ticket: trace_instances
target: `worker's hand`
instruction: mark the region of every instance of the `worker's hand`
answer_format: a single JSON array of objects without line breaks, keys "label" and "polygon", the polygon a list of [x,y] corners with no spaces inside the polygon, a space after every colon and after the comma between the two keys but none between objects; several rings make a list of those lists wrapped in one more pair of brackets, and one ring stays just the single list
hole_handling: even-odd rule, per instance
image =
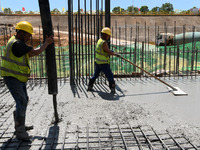
[{"label": "worker's hand", "polygon": [[49,45],[54,42],[54,38],[53,35],[49,36],[49,37],[46,35],[45,43],[48,45]]}]

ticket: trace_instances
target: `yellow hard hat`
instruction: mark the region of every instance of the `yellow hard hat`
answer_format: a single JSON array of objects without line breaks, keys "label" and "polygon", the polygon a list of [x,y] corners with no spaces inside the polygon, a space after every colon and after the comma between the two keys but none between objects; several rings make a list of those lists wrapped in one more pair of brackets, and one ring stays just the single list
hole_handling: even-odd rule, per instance
[{"label": "yellow hard hat", "polygon": [[102,33],[103,33],[107,34],[111,36],[111,29],[108,27],[104,27],[101,32]]},{"label": "yellow hard hat", "polygon": [[17,23],[15,29],[20,30],[26,31],[27,32],[31,34],[35,34],[33,32],[33,28],[30,22],[24,21],[19,21],[21,22]]}]

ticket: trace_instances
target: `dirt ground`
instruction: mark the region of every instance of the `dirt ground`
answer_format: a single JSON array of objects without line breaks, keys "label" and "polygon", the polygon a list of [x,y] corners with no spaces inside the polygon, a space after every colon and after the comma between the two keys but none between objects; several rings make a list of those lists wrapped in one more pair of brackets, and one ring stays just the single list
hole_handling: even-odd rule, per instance
[{"label": "dirt ground", "polygon": [[[64,33],[61,33],[61,31],[58,35],[58,32],[54,32],[54,37],[55,43],[54,43],[56,47],[59,46],[68,46],[68,34]],[[34,33],[35,33],[32,37],[32,41],[30,40],[27,44],[34,47],[34,48],[40,46],[38,45],[42,44],[43,40],[43,33],[38,31],[38,29],[34,29]],[[11,36],[15,35],[14,31],[13,33],[10,34],[6,36],[2,35],[0,35],[0,46],[5,46],[7,42]]]}]

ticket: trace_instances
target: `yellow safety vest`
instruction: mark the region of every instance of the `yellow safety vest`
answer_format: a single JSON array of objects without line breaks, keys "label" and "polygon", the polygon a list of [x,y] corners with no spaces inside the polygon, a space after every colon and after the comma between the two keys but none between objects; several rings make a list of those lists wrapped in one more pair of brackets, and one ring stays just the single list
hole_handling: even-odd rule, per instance
[{"label": "yellow safety vest", "polygon": [[102,39],[99,39],[96,46],[95,62],[98,64],[109,64],[110,62],[110,58],[108,54],[104,51],[102,45],[103,47],[103,43],[106,41]]},{"label": "yellow safety vest", "polygon": [[9,40],[6,46],[6,51],[4,52],[4,56],[2,56],[1,76],[4,77],[8,76],[13,77],[17,79],[22,82],[27,82],[30,75],[29,58],[28,54],[24,55],[21,57],[16,57],[12,52],[12,47],[14,43],[18,40],[15,36],[12,36]]}]

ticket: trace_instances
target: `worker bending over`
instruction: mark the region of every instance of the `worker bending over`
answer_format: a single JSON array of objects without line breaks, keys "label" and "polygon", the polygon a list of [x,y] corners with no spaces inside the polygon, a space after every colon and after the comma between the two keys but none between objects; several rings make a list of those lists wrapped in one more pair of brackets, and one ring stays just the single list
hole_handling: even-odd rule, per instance
[{"label": "worker bending over", "polygon": [[32,24],[26,21],[22,21],[18,23],[17,23],[15,28],[16,30],[16,35],[11,37],[8,42],[6,46],[6,49],[2,58],[1,75],[3,77],[4,81],[16,103],[16,109],[13,113],[14,115],[15,129],[16,137],[21,140],[28,140],[30,137],[26,131],[27,130],[31,128],[25,127],[25,122],[26,112],[28,101],[28,96],[27,92],[26,83],[30,74],[29,59],[29,57],[37,56],[41,53],[46,49],[48,45],[54,42],[53,36],[46,37],[44,44],[41,47],[34,49],[26,44],[30,39],[33,33],[33,29]]},{"label": "worker bending over", "polygon": [[110,68],[110,55],[113,55],[118,56],[120,55],[114,52],[109,49],[107,41],[110,37],[111,36],[111,32],[110,28],[106,27],[102,29],[101,33],[101,37],[98,41],[96,46],[95,57],[95,72],[91,79],[89,80],[88,91],[92,91],[93,89],[93,85],[95,81],[98,77],[101,71],[104,73],[107,78],[109,82],[109,88],[111,89],[111,93],[115,93],[115,83],[113,74]]}]

